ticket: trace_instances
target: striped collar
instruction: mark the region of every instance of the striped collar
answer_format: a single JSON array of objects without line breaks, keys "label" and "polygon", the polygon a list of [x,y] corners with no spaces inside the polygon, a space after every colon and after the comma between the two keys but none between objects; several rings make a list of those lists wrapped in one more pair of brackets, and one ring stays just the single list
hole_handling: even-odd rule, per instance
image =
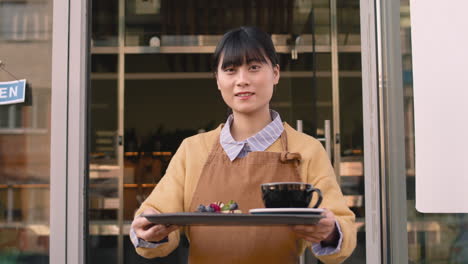
[{"label": "striped collar", "polygon": [[257,151],[264,151],[276,141],[280,136],[284,130],[283,124],[279,114],[276,111],[270,110],[270,113],[273,121],[271,122],[260,131],[256,134],[249,138],[243,141],[235,141],[231,134],[230,129],[233,119],[233,115],[230,115],[221,131],[220,138],[220,143],[225,152],[231,161],[232,161],[238,157],[244,157],[248,152]]}]

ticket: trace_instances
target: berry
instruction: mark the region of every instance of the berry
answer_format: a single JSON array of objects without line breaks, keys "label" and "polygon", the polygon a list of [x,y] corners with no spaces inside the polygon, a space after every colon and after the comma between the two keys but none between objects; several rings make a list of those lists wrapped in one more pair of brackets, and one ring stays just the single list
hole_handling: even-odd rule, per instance
[{"label": "berry", "polygon": [[206,212],[215,212],[215,209],[214,208],[210,206],[206,206],[205,208]]},{"label": "berry", "polygon": [[213,203],[208,206],[212,208],[213,208],[214,212],[220,212],[221,211],[221,207],[219,205],[215,204],[213,204]]},{"label": "berry", "polygon": [[206,209],[204,205],[200,204],[197,209],[198,212],[206,212]]},{"label": "berry", "polygon": [[238,204],[234,202],[235,203],[230,204],[229,209],[230,210],[234,210],[238,209]]}]

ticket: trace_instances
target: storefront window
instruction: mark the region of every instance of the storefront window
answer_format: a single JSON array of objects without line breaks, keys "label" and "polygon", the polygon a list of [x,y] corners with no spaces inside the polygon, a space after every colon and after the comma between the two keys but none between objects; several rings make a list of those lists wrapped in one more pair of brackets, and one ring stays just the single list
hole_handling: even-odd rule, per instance
[{"label": "storefront window", "polygon": [[356,216],[357,242],[357,246],[352,256],[345,263],[366,263],[365,216],[364,173],[363,154],[363,121],[362,98],[361,44],[360,19],[360,1],[354,0],[337,1],[338,53],[339,77],[339,93],[340,97],[339,104],[340,120],[341,158],[339,168],[340,184],[348,205]]},{"label": "storefront window", "polygon": [[408,0],[401,0],[400,27],[401,31],[402,47],[403,83],[404,90],[405,122],[406,167],[407,191],[407,207],[408,255],[409,263],[446,263],[455,264],[468,263],[468,214],[423,214],[418,212],[415,208],[415,158],[414,143],[415,141],[414,132],[413,92],[412,71],[411,37],[410,14],[410,8]]},{"label": "storefront window", "polygon": [[[337,172],[348,205],[357,216],[356,226],[359,231],[358,248],[348,261],[354,263],[365,263],[365,228],[362,117],[360,23],[359,0],[338,1],[332,13],[330,0],[280,1],[201,1],[188,0],[178,3],[168,0],[141,1],[113,0],[111,6],[108,1],[92,1],[91,36],[90,139],[90,165],[88,207],[89,242],[87,259],[89,263],[98,263],[104,260],[120,263],[184,263],[189,242],[182,237],[179,248],[166,258],[148,261],[137,255],[128,235],[134,212],[151,192],[164,174],[171,158],[184,138],[215,128],[227,119],[227,108],[217,92],[216,82],[210,68],[211,56],[217,43],[226,31],[244,25],[258,26],[271,35],[279,56],[281,72],[281,79],[274,92],[271,108],[279,112],[283,121],[322,141],[326,146],[327,130],[333,131],[334,120],[341,125],[341,146],[336,160],[330,155],[336,166],[341,167]],[[331,154],[334,150],[332,137],[328,137]],[[119,3],[126,8],[119,19]],[[337,50],[331,48],[333,37],[337,40]],[[340,93],[338,103],[333,100],[333,93]],[[333,65],[332,56],[338,57],[338,65]],[[332,22],[336,23],[337,31],[332,32]],[[306,260],[312,262],[309,251]],[[334,86],[333,78],[340,80]]]},{"label": "storefront window", "polygon": [[50,165],[50,108],[51,86],[52,10],[52,0],[40,1],[0,1],[0,59],[3,64],[0,70],[0,82],[9,82],[21,79],[26,79],[27,83],[24,103],[4,104],[0,106],[0,263],[49,263],[49,259]]}]

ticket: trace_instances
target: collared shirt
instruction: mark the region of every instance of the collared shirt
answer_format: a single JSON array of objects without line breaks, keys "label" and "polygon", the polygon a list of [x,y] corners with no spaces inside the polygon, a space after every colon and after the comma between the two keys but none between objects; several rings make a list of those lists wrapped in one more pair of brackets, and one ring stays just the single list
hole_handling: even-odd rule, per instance
[{"label": "collared shirt", "polygon": [[281,135],[284,129],[280,115],[276,111],[270,110],[272,121],[260,131],[258,133],[247,139],[242,141],[237,141],[232,137],[231,132],[231,127],[233,120],[233,115],[230,115],[221,131],[220,138],[220,143],[228,157],[232,161],[237,158],[246,156],[249,152],[258,151],[264,151],[276,141]]},{"label": "collared shirt", "polygon": [[[242,141],[236,141],[232,136],[230,128],[233,121],[233,115],[230,115],[221,131],[220,138],[220,144],[231,161],[246,156],[249,152],[258,151],[264,151],[276,141],[280,137],[284,130],[283,124],[279,114],[276,111],[270,110],[272,121],[260,131],[258,133],[247,139]],[[312,244],[312,250],[314,254],[318,256],[329,255],[336,253],[340,251],[343,237],[342,234],[341,229],[337,221],[335,223],[339,233],[339,241],[337,247],[324,247],[319,243]],[[145,241],[137,237],[135,232],[132,228],[130,231],[130,237],[135,247],[155,248],[164,243],[168,241],[166,240],[156,243],[154,243]]]}]

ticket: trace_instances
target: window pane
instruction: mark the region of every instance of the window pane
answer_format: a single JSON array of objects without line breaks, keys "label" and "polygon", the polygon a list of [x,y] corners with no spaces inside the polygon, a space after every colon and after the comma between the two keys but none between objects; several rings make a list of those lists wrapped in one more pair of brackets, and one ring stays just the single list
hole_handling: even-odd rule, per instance
[{"label": "window pane", "polygon": [[401,7],[400,20],[402,44],[402,55],[405,117],[406,170],[407,176],[407,212],[408,218],[407,222],[409,263],[449,263],[453,264],[464,263],[468,263],[468,214],[423,214],[418,212],[415,208],[415,177],[414,126],[413,97],[412,68],[410,10],[409,0],[401,0]]},{"label": "window pane", "polygon": [[[13,81],[17,79],[26,79],[28,84],[34,84],[26,90],[26,98],[35,98],[37,94],[42,96],[40,100],[29,100],[24,103],[12,105],[4,105],[0,107],[0,263],[49,263],[49,228],[50,194],[49,190],[50,174],[50,106],[51,74],[52,19],[52,0],[40,1],[0,1],[0,34],[1,60],[6,64],[5,68],[11,75],[0,69],[0,81]],[[41,124],[42,130],[34,130],[33,124]]]},{"label": "window pane", "polygon": [[0,108],[0,128],[7,128],[9,125],[9,112],[10,106],[8,105],[1,105]]},{"label": "window pane", "polygon": [[[302,120],[303,132],[325,140],[326,121],[333,123],[333,102],[332,79],[333,73],[340,77],[340,91],[347,100],[339,106],[342,111],[344,143],[342,165],[345,169],[341,182],[347,203],[356,214],[359,244],[355,254],[349,258],[348,263],[365,263],[364,197],[362,159],[362,108],[361,89],[359,0],[338,5],[339,55],[340,72],[332,72],[330,0],[278,1],[256,0],[252,1],[186,0],[179,3],[167,0],[134,1],[125,0],[124,32],[118,32],[118,17],[117,0],[112,0],[113,7],[109,7],[109,1],[93,1],[91,63],[91,108],[89,200],[89,230],[88,263],[99,263],[103,260],[114,261],[123,256],[125,263],[146,263],[144,259],[136,254],[133,245],[129,242],[128,231],[136,209],[151,192],[164,174],[170,160],[183,139],[200,132],[210,130],[226,120],[227,109],[221,97],[213,93],[217,88],[210,66],[212,52],[221,35],[230,29],[244,25],[256,25],[270,33],[278,51],[282,79],[275,89],[271,107],[280,113],[282,119],[294,127]],[[183,239],[180,247],[167,258],[153,260],[159,263],[185,263],[177,260],[186,258],[188,242]],[[116,144],[118,126],[123,126],[123,149]],[[119,38],[125,39],[124,57],[116,47]],[[123,98],[119,98],[118,85],[123,80],[124,91]],[[119,116],[117,101],[123,99],[123,115]],[[298,56],[293,56],[292,43],[297,43]],[[120,62],[124,65],[124,74],[118,72]],[[123,165],[117,162],[123,156]],[[118,124],[123,117],[123,124]]]}]

